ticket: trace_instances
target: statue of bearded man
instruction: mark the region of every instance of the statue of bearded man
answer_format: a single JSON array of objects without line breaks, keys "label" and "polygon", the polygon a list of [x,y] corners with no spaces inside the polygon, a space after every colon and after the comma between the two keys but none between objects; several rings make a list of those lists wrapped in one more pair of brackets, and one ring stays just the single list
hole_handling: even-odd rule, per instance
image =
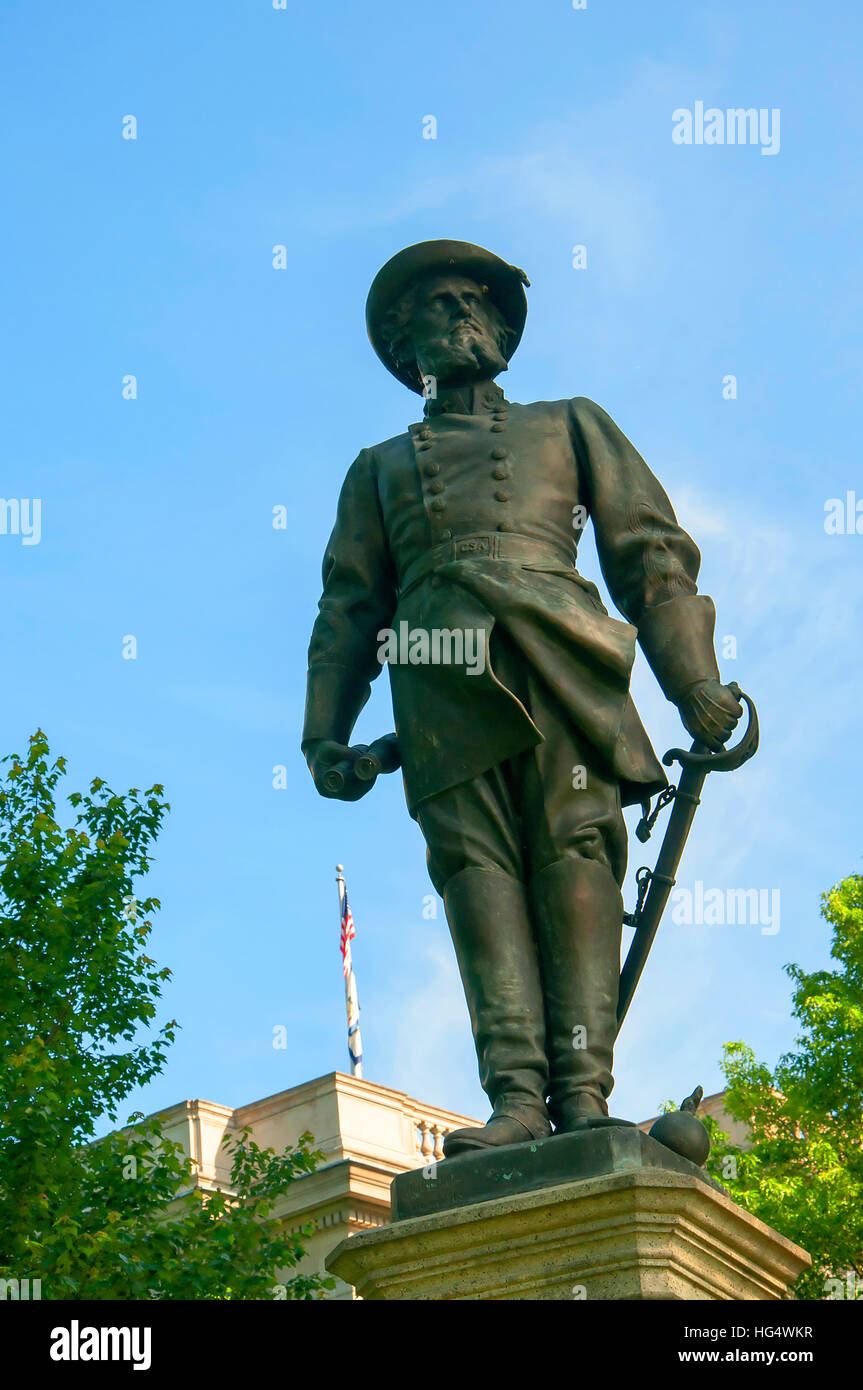
[{"label": "statue of bearded man", "polygon": [[[711,750],[721,748],[743,712],[733,692],[721,683],[713,646],[714,603],[696,590],[700,551],[678,524],[669,499],[640,455],[602,409],[584,397],[520,404],[508,401],[497,382],[520,341],[526,317],[525,273],[468,242],[432,241],[407,248],[382,267],[370,290],[366,315],[371,342],[387,369],[424,399],[423,417],[398,436],[360,452],[345,479],[323,565],[323,592],[311,639],[303,750],[320,791],[358,800],[372,784],[350,773],[361,749],[351,745],[352,730],[380,668],[381,637],[388,632],[469,634],[487,657],[481,667],[456,660],[418,660],[387,646],[393,705],[408,808],[426,838],[429,875],[445,906],[472,1024],[481,1082],[494,1112],[484,1126],[447,1135],[445,1156],[577,1130],[605,1118],[611,1093],[627,846],[622,807],[648,798],[668,785],[628,691],[636,641],[689,732]],[[576,569],[577,546],[588,520],[592,521],[602,572],[622,619],[609,616],[597,588]],[[340,791],[327,792],[323,776],[336,762],[349,768]]]}]

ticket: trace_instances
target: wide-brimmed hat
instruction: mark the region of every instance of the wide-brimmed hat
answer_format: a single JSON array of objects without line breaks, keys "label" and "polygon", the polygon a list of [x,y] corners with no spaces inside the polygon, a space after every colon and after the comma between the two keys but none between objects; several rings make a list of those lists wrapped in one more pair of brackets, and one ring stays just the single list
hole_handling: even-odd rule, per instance
[{"label": "wide-brimmed hat", "polygon": [[527,313],[527,303],[524,287],[530,284],[524,271],[508,263],[482,247],[461,241],[433,240],[415,244],[399,252],[384,265],[373,281],[366,304],[366,320],[370,341],[379,358],[393,375],[412,390],[422,395],[423,385],[415,363],[398,363],[391,354],[383,329],[386,316],[401,295],[419,279],[435,274],[453,273],[467,277],[488,288],[489,297],[501,313],[510,331],[504,356],[508,361],[514,353],[521,338]]}]

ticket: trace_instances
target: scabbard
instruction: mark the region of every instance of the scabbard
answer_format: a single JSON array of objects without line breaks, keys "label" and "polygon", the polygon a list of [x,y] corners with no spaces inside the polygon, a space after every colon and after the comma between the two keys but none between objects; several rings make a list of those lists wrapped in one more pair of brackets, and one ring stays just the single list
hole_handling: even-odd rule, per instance
[{"label": "scabbard", "polygon": [[650,874],[646,895],[636,914],[635,934],[621,972],[617,1011],[618,1034],[631,1003],[675,880],[676,874],[700,798],[706,775],[705,767],[689,765],[683,770],[676,790],[668,823],[654,870]]},{"label": "scabbard", "polygon": [[[749,720],[745,735],[735,747],[710,754],[697,739],[688,752],[678,748],[668,750],[663,760],[666,766],[677,760],[682,766],[681,776],[674,793],[670,817],[654,871],[639,869],[639,897],[635,913],[625,920],[636,929],[620,978],[617,1011],[617,1029],[618,1033],[631,1003],[670,894],[707,774],[711,771],[732,771],[741,766],[753,756],[759,746],[759,728],[757,712],[751,699],[734,681],[728,685],[729,692],[747,705]],[[649,818],[645,811],[648,837],[656,812]],[[662,797],[656,808],[661,809]]]}]

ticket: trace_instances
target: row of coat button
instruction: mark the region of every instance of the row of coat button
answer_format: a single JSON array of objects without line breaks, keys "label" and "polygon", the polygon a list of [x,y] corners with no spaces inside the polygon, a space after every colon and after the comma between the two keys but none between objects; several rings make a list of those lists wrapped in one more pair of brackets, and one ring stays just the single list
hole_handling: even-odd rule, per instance
[{"label": "row of coat button", "polygon": [[[428,461],[422,465],[423,474],[428,477],[435,477],[441,472],[441,465],[433,461]],[[510,476],[511,470],[507,464],[499,462],[492,472],[492,476],[499,479]],[[502,449],[496,449],[491,452],[491,457],[496,460],[505,460],[508,456],[507,451]]]},{"label": "row of coat button", "polygon": [[[432,498],[430,505],[431,509],[436,512],[441,512],[446,509],[447,503],[444,497],[439,494],[443,491],[443,484],[436,484],[430,489],[436,493]],[[494,496],[495,500],[502,504],[511,501],[511,492],[506,489],[500,488],[495,491]]]},{"label": "row of coat button", "polygon": [[[442,494],[446,487],[438,476],[441,470],[437,462],[430,460],[423,464],[423,474],[434,480],[428,486],[428,491],[433,494],[430,509],[440,514],[446,509],[447,503]],[[495,447],[491,452],[492,459],[499,461],[492,471],[492,477],[497,481],[503,481],[511,476],[511,469],[500,461],[508,459],[508,451],[501,447]],[[418,442],[416,446],[418,452],[425,452],[433,447],[432,431],[427,424],[417,431]],[[490,428],[493,433],[503,433],[508,416],[506,411],[498,410],[491,415],[494,421]],[[495,500],[502,504],[508,503],[512,494],[506,489],[500,488],[495,491]],[[515,530],[513,523],[499,523],[498,531],[506,532]],[[452,533],[448,528],[441,532],[441,539],[451,539]]]}]

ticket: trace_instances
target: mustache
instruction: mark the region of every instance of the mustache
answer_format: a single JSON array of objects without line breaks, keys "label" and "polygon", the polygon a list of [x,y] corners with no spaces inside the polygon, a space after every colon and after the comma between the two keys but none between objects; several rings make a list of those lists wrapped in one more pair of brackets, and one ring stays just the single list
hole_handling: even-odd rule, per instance
[{"label": "mustache", "polygon": [[468,333],[474,336],[487,341],[494,341],[493,335],[487,326],[472,319],[462,319],[452,326],[444,336],[448,339],[453,339]]}]

